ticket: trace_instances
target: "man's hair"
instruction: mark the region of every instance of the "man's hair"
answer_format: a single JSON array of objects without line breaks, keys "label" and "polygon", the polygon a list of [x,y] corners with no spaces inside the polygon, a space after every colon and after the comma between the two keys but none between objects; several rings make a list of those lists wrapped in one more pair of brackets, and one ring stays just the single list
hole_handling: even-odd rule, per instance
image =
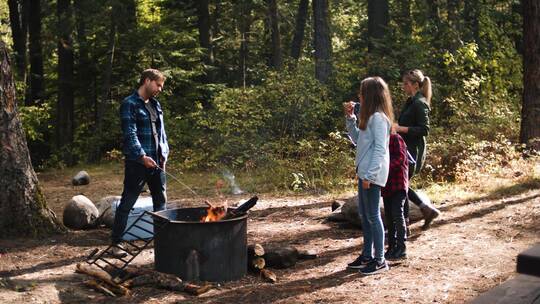
[{"label": "man's hair", "polygon": [[139,82],[139,86],[142,86],[144,83],[146,79],[148,79],[152,81],[159,80],[165,80],[166,78],[163,74],[163,73],[156,69],[146,69],[141,73]]}]

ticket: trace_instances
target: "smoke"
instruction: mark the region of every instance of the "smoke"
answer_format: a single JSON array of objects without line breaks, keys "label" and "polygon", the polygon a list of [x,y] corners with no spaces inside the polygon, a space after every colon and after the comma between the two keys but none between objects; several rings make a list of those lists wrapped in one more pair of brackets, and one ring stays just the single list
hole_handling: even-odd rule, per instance
[{"label": "smoke", "polygon": [[225,169],[222,172],[223,177],[229,182],[232,192],[232,194],[237,195],[244,193],[244,191],[240,189],[235,180],[235,176],[229,170]]}]

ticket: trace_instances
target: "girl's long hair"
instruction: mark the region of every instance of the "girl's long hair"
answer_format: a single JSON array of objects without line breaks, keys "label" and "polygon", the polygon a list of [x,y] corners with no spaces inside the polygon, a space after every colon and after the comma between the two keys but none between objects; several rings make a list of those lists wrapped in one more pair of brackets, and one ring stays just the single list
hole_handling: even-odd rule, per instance
[{"label": "girl's long hair", "polygon": [[368,119],[376,112],[383,112],[389,120],[389,123],[392,124],[394,119],[392,101],[388,87],[385,81],[379,77],[370,77],[362,80],[359,92],[363,100],[363,102],[360,113],[359,126],[360,130],[366,130]]}]

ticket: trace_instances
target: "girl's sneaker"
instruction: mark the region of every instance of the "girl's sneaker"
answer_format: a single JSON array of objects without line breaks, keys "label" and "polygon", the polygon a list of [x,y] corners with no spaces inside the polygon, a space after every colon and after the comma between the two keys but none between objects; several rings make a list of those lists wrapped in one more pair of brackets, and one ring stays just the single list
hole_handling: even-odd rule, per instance
[{"label": "girl's sneaker", "polygon": [[359,272],[364,275],[371,275],[386,271],[389,269],[387,262],[384,259],[384,261],[380,263],[375,260],[371,262],[366,266],[360,269]]},{"label": "girl's sneaker", "polygon": [[348,264],[347,268],[352,269],[359,269],[369,264],[374,259],[360,255],[358,258],[357,258],[352,262]]}]

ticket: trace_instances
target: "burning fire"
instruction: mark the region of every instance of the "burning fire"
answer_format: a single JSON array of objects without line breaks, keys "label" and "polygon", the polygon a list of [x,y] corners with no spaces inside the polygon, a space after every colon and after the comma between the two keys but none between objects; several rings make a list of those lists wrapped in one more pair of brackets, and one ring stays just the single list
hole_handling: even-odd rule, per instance
[{"label": "burning fire", "polygon": [[211,222],[218,221],[224,217],[226,215],[227,211],[227,204],[225,204],[221,206],[214,206],[210,203],[207,201],[204,202],[209,206],[207,209],[207,215],[203,216],[200,221],[203,222]]}]

